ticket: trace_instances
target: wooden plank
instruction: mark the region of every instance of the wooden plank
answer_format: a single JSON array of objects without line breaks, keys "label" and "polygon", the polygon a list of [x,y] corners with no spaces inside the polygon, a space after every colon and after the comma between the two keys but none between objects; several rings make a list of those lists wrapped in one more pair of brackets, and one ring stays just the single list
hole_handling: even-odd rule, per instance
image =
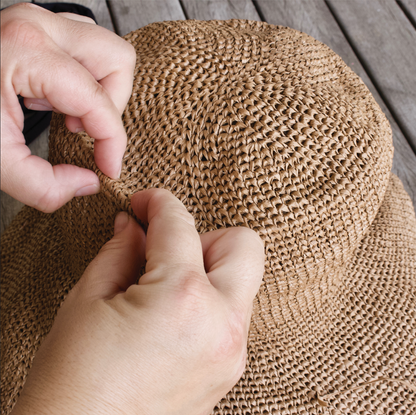
[{"label": "wooden plank", "polygon": [[386,103],[412,148],[416,153],[416,56],[415,52],[416,38],[416,31],[397,3],[390,0],[374,0],[370,1],[352,0],[328,0],[327,3],[347,37]]},{"label": "wooden plank", "polygon": [[[352,49],[346,40],[336,21],[332,15],[324,0],[257,0],[258,7],[268,23],[285,26],[304,32],[323,43],[327,45],[334,51],[341,56],[345,63],[359,75],[368,86],[371,82]],[[372,92],[376,92],[372,85]]]},{"label": "wooden plank", "polygon": [[416,28],[416,1],[414,0],[397,0],[397,2],[404,12],[414,27]]},{"label": "wooden plank", "polygon": [[24,2],[27,3],[27,2],[31,2],[31,0],[1,0],[0,3],[0,9],[2,9],[10,6],[16,4]]},{"label": "wooden plank", "polygon": [[116,31],[119,35],[123,36],[132,31],[151,23],[166,20],[186,20],[181,6],[179,0],[119,0],[111,1],[108,2],[112,15]]},{"label": "wooden plank", "polygon": [[[107,28],[109,30],[114,31],[114,29],[112,21],[106,2],[102,0],[73,0],[77,3],[89,8],[94,14],[98,24],[103,27]],[[53,0],[40,0],[35,0],[34,3],[48,3]],[[58,2],[62,3],[69,2],[69,0],[54,0],[52,2]]]},{"label": "wooden plank", "polygon": [[251,0],[207,0],[203,1],[197,0],[182,0],[182,5],[188,19],[209,20],[245,19],[252,20],[261,20]]},{"label": "wooden plank", "polygon": [[390,122],[393,132],[393,142],[395,150],[392,170],[402,181],[406,190],[412,199],[416,208],[416,157],[399,127],[362,66],[330,11],[323,0],[257,0],[257,5],[261,15],[266,17],[267,22],[278,25],[288,26],[309,34],[318,40],[326,44],[333,50],[361,77],[373,95]]}]

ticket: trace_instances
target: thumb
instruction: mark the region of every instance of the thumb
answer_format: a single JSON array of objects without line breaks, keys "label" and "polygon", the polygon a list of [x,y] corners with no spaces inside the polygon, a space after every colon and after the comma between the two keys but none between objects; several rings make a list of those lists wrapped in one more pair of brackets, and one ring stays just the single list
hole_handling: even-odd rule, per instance
[{"label": "thumb", "polygon": [[120,212],[116,217],[114,229],[114,237],[104,245],[97,256],[90,264],[87,268],[79,283],[79,289],[91,299],[109,299],[113,297],[118,293],[126,291],[128,287],[136,282],[141,268],[145,263],[145,243],[146,237],[143,228],[131,217],[125,212]]},{"label": "thumb", "polygon": [[47,161],[31,154],[30,150],[26,145],[20,126],[6,113],[1,115],[5,115],[2,120],[1,165],[1,189],[11,196],[25,204],[47,213],[55,211],[75,196],[83,196],[98,193],[100,189],[99,177],[92,171],[71,165],[61,165],[53,166]]}]

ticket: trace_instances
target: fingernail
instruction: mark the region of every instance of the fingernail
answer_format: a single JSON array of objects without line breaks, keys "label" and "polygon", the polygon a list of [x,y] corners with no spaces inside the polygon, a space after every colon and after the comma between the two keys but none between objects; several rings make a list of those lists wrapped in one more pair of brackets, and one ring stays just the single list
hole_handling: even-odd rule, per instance
[{"label": "fingernail", "polygon": [[78,133],[83,132],[86,130],[82,127],[77,127],[75,131],[75,133]]},{"label": "fingernail", "polygon": [[118,173],[114,179],[116,180],[120,178],[121,177],[122,165],[121,165],[119,170]]},{"label": "fingernail", "polygon": [[116,235],[121,232],[125,229],[129,221],[129,216],[126,212],[122,211],[123,212],[118,213],[115,220],[114,229],[114,234]]},{"label": "fingernail", "polygon": [[89,185],[81,188],[75,193],[74,197],[85,196],[95,194],[99,192],[100,188],[98,185],[94,184],[93,185]]},{"label": "fingernail", "polygon": [[28,107],[28,109],[38,111],[52,111],[53,109],[53,107],[52,106],[48,106],[36,103],[30,103]]}]

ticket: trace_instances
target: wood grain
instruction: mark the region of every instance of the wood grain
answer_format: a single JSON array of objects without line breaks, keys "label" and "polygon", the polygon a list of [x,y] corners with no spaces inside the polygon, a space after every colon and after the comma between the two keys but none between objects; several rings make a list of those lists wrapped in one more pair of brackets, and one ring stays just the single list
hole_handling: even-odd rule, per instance
[{"label": "wood grain", "polygon": [[266,17],[268,23],[290,27],[309,34],[318,40],[326,44],[340,56],[363,80],[388,118],[393,131],[393,142],[395,150],[392,170],[402,181],[406,190],[412,199],[416,207],[416,157],[399,127],[360,62],[329,9],[323,0],[257,0],[258,7],[262,15]]},{"label": "wood grain", "polygon": [[132,31],[151,23],[166,20],[186,20],[181,6],[179,0],[154,0],[150,1],[146,0],[115,0],[113,1],[109,1],[109,7],[110,7],[114,22],[116,31],[119,35],[123,36]]},{"label": "wood grain", "polygon": [[2,9],[10,6],[16,4],[24,2],[29,3],[27,2],[32,2],[29,0],[1,0],[0,3],[0,8]]},{"label": "wood grain", "polygon": [[[108,29],[109,30],[114,31],[114,28],[109,11],[105,1],[103,0],[74,0],[74,2],[82,5],[89,8],[93,13],[99,25]],[[39,0],[35,0],[34,3],[48,3],[52,1],[52,0]],[[61,3],[68,2],[71,0],[53,0],[54,2],[59,2]]]},{"label": "wood grain", "polygon": [[182,4],[184,8],[186,15],[189,19],[208,20],[248,19],[249,20],[261,20],[251,0],[206,0],[202,1],[198,0],[182,0]]},{"label": "wood grain", "polygon": [[408,18],[415,28],[416,28],[416,1],[414,0],[396,0],[399,5],[403,10]]},{"label": "wood grain", "polygon": [[373,0],[369,1],[353,0],[328,0],[327,2],[347,37],[386,103],[412,148],[416,153],[416,52],[416,30],[396,2],[389,0]]}]

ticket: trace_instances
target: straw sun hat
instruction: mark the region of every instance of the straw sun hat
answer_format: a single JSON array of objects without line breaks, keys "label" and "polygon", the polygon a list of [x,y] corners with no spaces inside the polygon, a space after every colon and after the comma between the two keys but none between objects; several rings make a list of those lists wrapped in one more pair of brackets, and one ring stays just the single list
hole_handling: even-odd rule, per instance
[{"label": "straw sun hat", "polygon": [[129,199],[137,190],[160,186],[173,192],[195,217],[199,233],[230,226],[247,226],[257,231],[265,242],[266,266],[263,283],[256,298],[249,335],[247,367],[239,383],[217,404],[214,414],[416,414],[416,222],[413,207],[398,178],[390,173],[393,153],[391,131],[388,122],[364,84],[329,47],[298,31],[257,22],[235,20],[204,22],[190,21],[155,23],[125,36],[136,47],[138,59],[132,95],[123,117],[129,139],[121,179],[114,181],[101,174],[94,165],[92,140],[85,134],[75,135],[66,130],[63,117],[55,114],[51,129],[50,162],[69,163],[97,170],[104,190],[98,195],[75,199],[53,214],[44,214],[25,207],[2,238],[3,273],[2,302],[2,413],[8,413],[16,400],[36,350],[51,327],[57,309],[102,245],[112,236],[114,216],[121,210],[130,211]]}]

